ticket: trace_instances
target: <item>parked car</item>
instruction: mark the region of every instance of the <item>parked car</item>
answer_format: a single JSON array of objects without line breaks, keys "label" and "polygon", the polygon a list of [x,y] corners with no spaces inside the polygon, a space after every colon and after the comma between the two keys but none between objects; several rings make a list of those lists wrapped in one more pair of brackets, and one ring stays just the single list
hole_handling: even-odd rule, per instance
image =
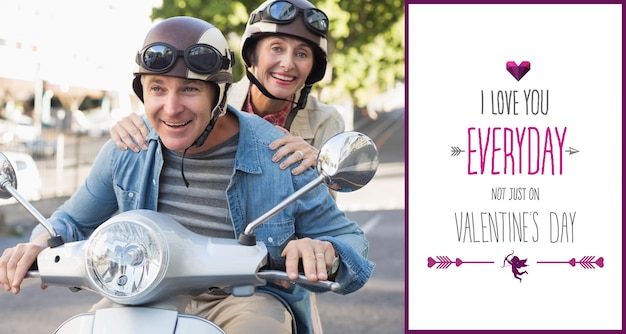
[{"label": "parked car", "polygon": [[6,121],[2,120],[0,120],[0,145],[3,145],[11,143],[14,139],[14,134],[9,125]]},{"label": "parked car", "polygon": [[[33,158],[28,154],[22,152],[4,151],[2,153],[7,157],[15,169],[17,181],[17,189],[21,195],[30,201],[36,201],[41,199],[42,193],[42,180],[37,166]],[[0,204],[9,204],[17,202],[13,199],[0,199]]]},{"label": "parked car", "polygon": [[33,140],[20,143],[19,146],[23,148],[23,151],[29,154],[34,158],[38,158],[55,157],[57,150],[57,145],[55,141],[48,141],[41,138],[37,138]]},{"label": "parked car", "polygon": [[36,133],[31,119],[29,122],[29,118],[25,118],[18,121],[14,121],[0,120],[0,144],[8,144],[12,142],[25,142],[34,140],[36,137]]}]

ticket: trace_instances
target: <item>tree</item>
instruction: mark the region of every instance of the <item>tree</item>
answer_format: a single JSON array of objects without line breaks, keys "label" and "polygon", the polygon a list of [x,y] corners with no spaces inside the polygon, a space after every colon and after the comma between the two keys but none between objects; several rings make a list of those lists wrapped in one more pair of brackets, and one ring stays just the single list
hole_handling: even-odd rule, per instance
[{"label": "tree", "polygon": [[[350,97],[356,105],[364,106],[367,101],[367,97],[389,88],[399,81],[404,81],[404,59],[405,55],[404,38],[404,0],[398,0],[342,0],[320,0],[312,2],[329,16],[330,24],[329,49],[329,67],[332,71],[329,78],[314,86],[331,92],[328,96],[330,100]],[[233,50],[236,50],[238,65],[234,69],[235,78],[241,78],[244,73],[243,62],[238,54],[240,39],[250,12],[259,6],[263,1],[255,0],[223,1],[199,0],[163,0],[162,6],[153,9],[152,18],[155,19],[181,15],[194,16],[209,21],[219,28],[227,36]]]}]

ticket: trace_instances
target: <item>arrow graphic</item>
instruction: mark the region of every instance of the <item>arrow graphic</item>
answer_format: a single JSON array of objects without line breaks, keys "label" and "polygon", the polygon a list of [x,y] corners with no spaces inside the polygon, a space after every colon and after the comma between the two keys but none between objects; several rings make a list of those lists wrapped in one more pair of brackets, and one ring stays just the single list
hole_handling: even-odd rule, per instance
[{"label": "arrow graphic", "polygon": [[564,151],[570,154],[568,155],[570,155],[580,152],[576,149],[571,147],[568,147],[570,148]]},{"label": "arrow graphic", "polygon": [[456,156],[461,155],[459,154],[466,151],[462,150],[457,146],[452,146],[451,149],[452,149],[452,153],[451,156]]},{"label": "arrow graphic", "polygon": [[457,268],[463,264],[493,264],[495,261],[464,261],[458,258],[453,262],[449,257],[445,256],[436,256],[437,260],[433,259],[432,257],[428,257],[427,263],[429,268],[432,268],[436,263],[437,265],[436,269],[446,269],[453,264],[455,264]]},{"label": "arrow graphic", "polygon": [[604,264],[604,258],[600,257],[594,261],[595,256],[585,256],[578,261],[574,258],[568,261],[537,261],[538,264],[565,264],[565,263],[569,264],[573,267],[575,267],[576,263],[580,264],[583,268],[588,269],[595,269],[594,264],[598,266],[599,268],[603,268]]}]

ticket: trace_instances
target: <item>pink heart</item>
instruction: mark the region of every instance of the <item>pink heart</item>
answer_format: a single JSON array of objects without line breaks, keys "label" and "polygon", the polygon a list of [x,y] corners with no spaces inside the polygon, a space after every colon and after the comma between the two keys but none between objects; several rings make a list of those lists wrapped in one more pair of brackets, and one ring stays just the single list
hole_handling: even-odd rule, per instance
[{"label": "pink heart", "polygon": [[518,81],[527,73],[530,71],[530,62],[526,61],[522,61],[519,66],[513,61],[508,61],[506,64],[507,71]]},{"label": "pink heart", "polygon": [[431,257],[429,257],[428,260],[428,267],[430,268],[437,262]]},{"label": "pink heart", "polygon": [[601,268],[603,268],[604,264],[604,260],[603,257],[599,257],[596,261],[596,264]]}]

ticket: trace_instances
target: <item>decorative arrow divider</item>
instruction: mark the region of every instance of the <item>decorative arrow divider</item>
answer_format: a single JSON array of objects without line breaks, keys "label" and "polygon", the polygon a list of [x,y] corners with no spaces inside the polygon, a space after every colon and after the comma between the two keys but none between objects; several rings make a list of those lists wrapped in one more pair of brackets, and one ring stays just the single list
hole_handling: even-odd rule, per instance
[{"label": "decorative arrow divider", "polygon": [[[464,261],[458,258],[453,262],[449,257],[445,256],[436,256],[436,261],[433,257],[428,257],[427,264],[429,269],[436,265],[436,269],[445,269],[449,268],[453,264],[455,264],[457,268],[463,264],[493,264],[495,261]],[[574,258],[568,261],[537,261],[536,264],[570,264],[573,268],[577,263],[586,269],[595,269],[595,264],[600,268],[604,268],[604,257],[599,257],[594,261],[595,256],[583,256],[579,262]]]},{"label": "decorative arrow divider", "polygon": [[599,268],[603,268],[604,264],[604,258],[600,257],[594,261],[595,256],[583,256],[579,262],[574,258],[568,261],[537,261],[538,264],[562,264],[566,263],[571,265],[573,268],[578,262],[584,269],[595,269],[594,264],[598,266]]},{"label": "decorative arrow divider", "polygon": [[454,264],[458,267],[464,264],[493,264],[493,261],[464,261],[458,258],[454,261],[450,260],[447,256],[436,256],[437,260],[436,260],[431,257],[428,258],[428,267],[430,268],[437,264],[437,269],[446,269]]},{"label": "decorative arrow divider", "polygon": [[461,154],[459,153],[466,152],[457,146],[451,146],[451,156],[457,156]]}]

